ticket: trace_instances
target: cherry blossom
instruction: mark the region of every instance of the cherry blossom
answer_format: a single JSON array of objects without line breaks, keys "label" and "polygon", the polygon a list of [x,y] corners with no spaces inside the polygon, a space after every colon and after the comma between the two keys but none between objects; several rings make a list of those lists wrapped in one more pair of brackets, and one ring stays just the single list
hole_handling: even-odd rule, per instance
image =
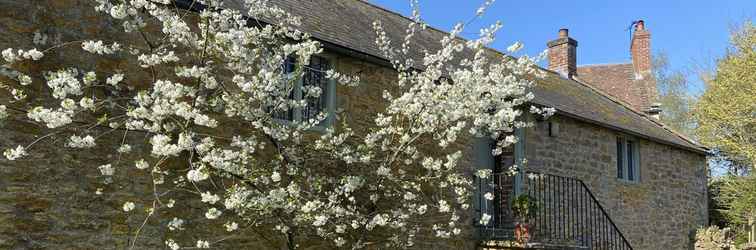
[{"label": "cherry blossom", "polygon": [[124,212],[129,212],[135,208],[135,204],[132,202],[126,202],[123,204],[123,208],[122,208]]},{"label": "cherry blossom", "polygon": [[[267,1],[239,1],[245,11],[229,8],[222,0],[205,0],[194,2],[205,6],[194,12],[175,9],[169,0],[92,0],[96,11],[111,19],[121,32],[140,41],[113,41],[108,37],[93,37],[43,49],[4,49],[0,54],[9,68],[40,60],[62,49],[75,49],[95,58],[120,57],[131,66],[107,71],[75,65],[61,65],[57,70],[42,72],[21,72],[8,89],[14,100],[0,103],[0,120],[7,118],[9,108],[24,115],[13,116],[49,130],[35,140],[3,151],[7,160],[18,160],[42,146],[38,141],[60,139],[71,150],[97,147],[114,152],[96,166],[84,166],[81,170],[99,172],[97,194],[130,191],[119,176],[129,174],[144,176],[155,197],[146,197],[144,212],[133,211],[135,203],[124,200],[122,210],[147,222],[157,220],[167,232],[191,234],[199,226],[218,227],[185,242],[172,235],[163,242],[172,250],[183,246],[205,248],[253,229],[281,235],[281,246],[296,249],[302,236],[317,238],[329,246],[359,249],[375,243],[386,249],[410,248],[420,240],[452,240],[462,232],[466,220],[488,224],[490,215],[472,219],[473,177],[490,178],[493,173],[468,165],[468,143],[477,137],[497,141],[490,153],[495,155],[518,141],[513,131],[531,126],[524,115],[553,115],[554,109],[530,106],[534,79],[543,74],[535,63],[544,56],[511,58],[488,49],[502,25],[498,22],[482,29],[477,39],[459,39],[466,26],[461,22],[437,42],[439,50],[427,51],[412,42],[418,33],[428,29],[419,14],[417,1],[411,1],[413,11],[402,39],[394,42],[380,21],[373,22],[376,47],[392,69],[390,80],[380,84],[362,82],[370,74],[345,71],[333,58],[323,70],[309,64],[329,53],[309,34],[300,30],[301,20]],[[353,122],[343,107],[317,110],[309,100],[327,97],[331,93],[349,93],[367,84],[383,89],[368,94],[375,96],[377,112],[361,114],[369,118]],[[302,78],[318,74],[337,87],[303,85]],[[173,211],[189,207],[196,208],[190,214],[173,217]],[[478,19],[494,1],[486,1],[474,15]],[[524,45],[516,42],[507,49],[510,54],[520,51]],[[46,101],[36,99],[39,88],[44,88]],[[252,19],[264,20],[264,25],[249,25]],[[34,93],[35,100],[26,99],[26,93]],[[212,220],[211,226],[194,222]],[[128,237],[140,240],[139,231]],[[304,110],[316,110],[306,117]]]}]

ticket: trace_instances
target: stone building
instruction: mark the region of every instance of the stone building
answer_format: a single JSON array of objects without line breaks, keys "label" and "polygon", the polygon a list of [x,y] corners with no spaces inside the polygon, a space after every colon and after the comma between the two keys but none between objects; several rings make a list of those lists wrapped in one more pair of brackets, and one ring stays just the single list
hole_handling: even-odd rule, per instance
[{"label": "stone building", "polygon": [[[520,194],[529,194],[538,199],[542,208],[533,223],[534,241],[565,246],[592,246],[597,249],[658,249],[691,249],[694,229],[707,223],[706,148],[666,127],[657,118],[659,107],[653,102],[656,95],[655,82],[651,73],[650,34],[641,20],[637,25],[631,48],[632,63],[578,66],[576,55],[578,42],[562,29],[555,40],[549,42],[549,72],[534,88],[534,104],[556,108],[557,114],[547,120],[528,116],[537,126],[515,132],[522,138],[510,151],[497,158],[489,157],[491,141],[470,138],[465,157],[471,168],[489,168],[501,174],[511,165],[523,166],[532,175],[499,176],[494,186],[484,185],[497,194],[494,203],[475,197],[477,204],[474,216],[493,214],[495,223],[483,226],[471,222],[470,228],[476,230],[477,242],[512,239],[512,220],[508,213],[509,200]],[[117,201],[91,195],[97,186],[86,177],[97,176],[97,170],[85,170],[83,177],[79,168],[109,157],[107,149],[73,153],[54,147],[47,147],[21,162],[9,162],[0,158],[0,249],[37,249],[48,248],[81,249],[119,248],[124,246],[123,237],[135,222],[119,213]],[[345,116],[356,127],[369,127],[369,114],[380,111],[382,85],[395,77],[390,66],[374,43],[373,21],[380,20],[391,38],[399,41],[410,19],[362,0],[277,0],[271,1],[303,19],[303,29],[324,45],[327,62],[341,72],[359,72],[364,84],[353,90],[333,86],[327,91],[328,109],[343,109]],[[28,1],[0,0],[0,7],[6,11],[0,14],[0,48],[29,44],[42,37],[51,44],[91,37],[96,34],[121,39],[110,21],[98,17],[87,0],[60,0]],[[0,128],[0,149],[31,140],[39,129],[21,123],[9,122]],[[95,63],[71,50],[63,53],[48,65],[39,66],[41,71],[59,61],[90,68],[112,69],[124,66],[117,58],[105,63]],[[417,51],[437,49],[444,32],[430,28],[412,38]],[[141,248],[163,248],[160,233],[155,228],[146,230],[153,236],[145,240]],[[143,190],[136,187],[110,194],[111,198],[136,197],[149,194],[150,190]],[[241,0],[228,0],[228,7],[239,8]],[[260,248],[256,242],[242,242],[241,247]],[[1,77],[11,77],[11,73],[0,69]],[[176,0],[178,7],[185,1]]]}]

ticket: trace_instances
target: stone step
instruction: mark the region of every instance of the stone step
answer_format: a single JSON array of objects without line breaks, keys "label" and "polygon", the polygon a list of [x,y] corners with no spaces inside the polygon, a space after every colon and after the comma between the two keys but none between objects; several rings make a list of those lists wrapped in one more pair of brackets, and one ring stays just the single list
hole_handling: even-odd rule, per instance
[{"label": "stone step", "polygon": [[590,248],[588,247],[578,246],[574,245],[564,244],[551,244],[535,242],[530,242],[523,246],[518,246],[515,242],[511,241],[505,241],[491,240],[489,241],[485,241],[479,245],[478,249],[483,250],[487,250],[510,249],[514,250],[521,249],[533,249],[556,250],[586,250]]}]

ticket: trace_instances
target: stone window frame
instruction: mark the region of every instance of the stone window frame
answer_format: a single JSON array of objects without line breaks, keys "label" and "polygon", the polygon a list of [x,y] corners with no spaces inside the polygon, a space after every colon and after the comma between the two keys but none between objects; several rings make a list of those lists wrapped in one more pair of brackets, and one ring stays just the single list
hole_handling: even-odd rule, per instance
[{"label": "stone window frame", "polygon": [[639,183],[641,180],[641,171],[640,140],[634,137],[625,135],[617,135],[615,143],[615,150],[616,158],[615,162],[616,178],[619,180],[631,183]]},{"label": "stone window frame", "polygon": [[[322,90],[320,98],[325,98],[325,105],[324,109],[327,116],[321,123],[310,129],[314,131],[324,132],[329,128],[333,126],[335,118],[336,92],[336,80],[325,78],[326,82],[326,88]],[[297,108],[291,111],[291,117],[280,118],[275,115],[273,119],[278,122],[286,125],[290,125],[292,120],[297,121],[302,121],[303,111],[301,108]],[[309,72],[305,72],[298,80],[292,91],[292,97],[296,100],[300,100],[303,98],[302,93],[303,80]],[[335,64],[335,56],[327,54],[319,54],[311,56],[325,61],[329,68],[333,68]],[[290,74],[287,74],[287,77],[294,77]]]}]

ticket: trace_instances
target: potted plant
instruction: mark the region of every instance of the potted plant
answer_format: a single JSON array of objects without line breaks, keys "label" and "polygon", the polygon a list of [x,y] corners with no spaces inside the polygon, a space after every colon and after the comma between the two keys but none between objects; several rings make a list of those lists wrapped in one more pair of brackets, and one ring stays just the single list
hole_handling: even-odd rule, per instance
[{"label": "potted plant", "polygon": [[539,208],[537,201],[532,197],[526,194],[521,194],[514,198],[512,202],[511,210],[514,217],[516,221],[515,228],[515,238],[517,242],[523,245],[527,244],[531,237],[530,233],[532,228],[530,224],[530,219],[532,219],[537,212]]}]

